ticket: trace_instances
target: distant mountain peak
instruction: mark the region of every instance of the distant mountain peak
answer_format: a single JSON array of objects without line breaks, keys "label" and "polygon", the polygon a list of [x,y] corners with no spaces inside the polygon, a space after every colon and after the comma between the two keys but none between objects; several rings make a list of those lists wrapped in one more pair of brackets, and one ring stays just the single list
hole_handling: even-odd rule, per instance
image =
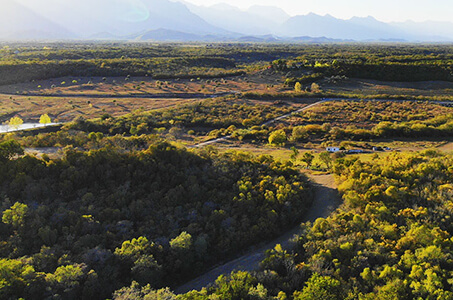
[{"label": "distant mountain peak", "polygon": [[239,40],[262,41],[266,42],[290,40],[294,37],[303,37],[296,40],[313,41],[355,40],[360,41],[443,41],[448,42],[453,40],[453,23],[436,21],[416,22],[412,21],[387,23],[378,20],[372,16],[360,17],[355,16],[347,20],[336,18],[329,14],[323,16],[312,12],[305,15],[291,16],[278,6],[254,5],[246,10],[242,10],[226,2],[208,6],[199,6],[184,0],[77,0],[54,0],[52,6],[46,7],[38,3],[41,1],[3,0],[0,12],[0,39],[71,39],[78,38],[125,39],[138,37],[142,39],[170,40],[195,40],[208,41]]}]

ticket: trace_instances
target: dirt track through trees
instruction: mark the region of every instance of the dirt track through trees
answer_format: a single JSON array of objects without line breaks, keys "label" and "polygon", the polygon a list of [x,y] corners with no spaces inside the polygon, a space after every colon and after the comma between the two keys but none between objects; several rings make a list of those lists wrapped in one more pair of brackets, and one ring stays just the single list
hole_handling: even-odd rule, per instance
[{"label": "dirt track through trees", "polygon": [[[218,276],[230,274],[233,271],[241,270],[246,271],[254,271],[259,269],[259,264],[265,257],[265,251],[274,248],[278,243],[285,249],[290,249],[292,246],[291,238],[300,231],[300,226],[297,226],[271,242],[243,256],[217,267],[195,279],[177,288],[175,292],[179,294],[185,293],[192,290],[199,290],[214,283]],[[341,201],[336,188],[333,175],[312,175],[310,177],[315,189],[315,197],[312,206],[303,219],[303,222],[309,221],[312,222],[321,217],[327,217],[338,207]]]}]

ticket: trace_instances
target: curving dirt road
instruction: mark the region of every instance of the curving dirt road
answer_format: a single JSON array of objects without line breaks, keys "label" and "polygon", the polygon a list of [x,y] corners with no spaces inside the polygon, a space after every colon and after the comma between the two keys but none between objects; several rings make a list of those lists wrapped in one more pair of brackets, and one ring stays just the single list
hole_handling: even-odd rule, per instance
[{"label": "curving dirt road", "polygon": [[[259,263],[264,259],[266,250],[274,248],[277,244],[281,244],[284,249],[290,249],[292,245],[291,240],[293,236],[299,232],[301,227],[297,226],[278,238],[254,251],[218,267],[183,285],[175,289],[175,293],[180,294],[193,290],[200,290],[205,287],[214,283],[218,276],[224,274],[228,274],[236,270],[253,271],[259,269]],[[311,175],[310,177],[315,188],[315,198],[312,206],[309,211],[303,219],[303,222],[310,221],[312,222],[321,217],[327,217],[338,207],[341,202],[340,198],[338,194],[334,180],[333,175]]]}]

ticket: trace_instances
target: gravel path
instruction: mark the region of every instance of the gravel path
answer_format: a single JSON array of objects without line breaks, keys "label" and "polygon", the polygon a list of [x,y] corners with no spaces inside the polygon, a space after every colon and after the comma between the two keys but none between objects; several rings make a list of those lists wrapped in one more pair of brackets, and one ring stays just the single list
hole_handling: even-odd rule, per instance
[{"label": "gravel path", "polygon": [[[291,248],[291,240],[293,236],[299,232],[301,227],[297,226],[283,235],[269,243],[243,256],[211,270],[197,278],[175,289],[175,293],[180,294],[193,290],[200,290],[205,287],[214,283],[218,276],[229,274],[233,271],[238,270],[251,271],[258,270],[260,262],[264,259],[266,250],[274,248],[277,244],[281,244],[283,248],[287,249]],[[311,208],[304,218],[302,222],[309,221],[313,222],[320,217],[327,217],[340,205],[340,198],[337,192],[334,180],[333,175],[314,175],[310,176],[315,188],[315,198]]]}]

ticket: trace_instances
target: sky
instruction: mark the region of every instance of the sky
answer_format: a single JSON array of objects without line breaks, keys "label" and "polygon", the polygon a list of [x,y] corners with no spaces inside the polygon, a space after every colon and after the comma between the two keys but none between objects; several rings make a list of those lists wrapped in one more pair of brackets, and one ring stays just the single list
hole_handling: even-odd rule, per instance
[{"label": "sky", "polygon": [[253,5],[268,5],[280,7],[285,10],[288,14],[293,15],[307,14],[311,12],[322,15],[329,14],[335,17],[343,19],[348,19],[354,16],[364,17],[368,16],[372,16],[381,21],[388,22],[397,22],[410,20],[417,21],[424,21],[428,20],[437,21],[445,21],[449,22],[453,21],[453,0],[433,0],[429,1],[425,0],[368,0],[184,0],[197,5],[209,6],[218,3],[225,3],[245,9]]},{"label": "sky", "polygon": [[[279,7],[286,11],[289,15],[303,15],[312,12],[321,15],[329,14],[337,18],[344,19],[348,19],[354,16],[363,17],[372,16],[381,21],[388,22],[400,22],[410,20],[419,22],[428,20],[435,21],[445,21],[449,22],[453,21],[453,0],[347,0],[184,0],[184,1],[199,5],[209,6],[218,3],[226,3],[240,8],[245,10],[253,5],[266,5]],[[64,3],[70,6],[73,5],[88,7],[92,7],[98,4],[107,2],[112,5],[109,8],[116,7],[120,10],[123,5],[130,5],[139,6],[147,3],[151,3],[155,0],[61,0],[13,0],[21,3],[33,8],[51,10],[53,3]],[[183,0],[171,0],[175,2]]]}]

